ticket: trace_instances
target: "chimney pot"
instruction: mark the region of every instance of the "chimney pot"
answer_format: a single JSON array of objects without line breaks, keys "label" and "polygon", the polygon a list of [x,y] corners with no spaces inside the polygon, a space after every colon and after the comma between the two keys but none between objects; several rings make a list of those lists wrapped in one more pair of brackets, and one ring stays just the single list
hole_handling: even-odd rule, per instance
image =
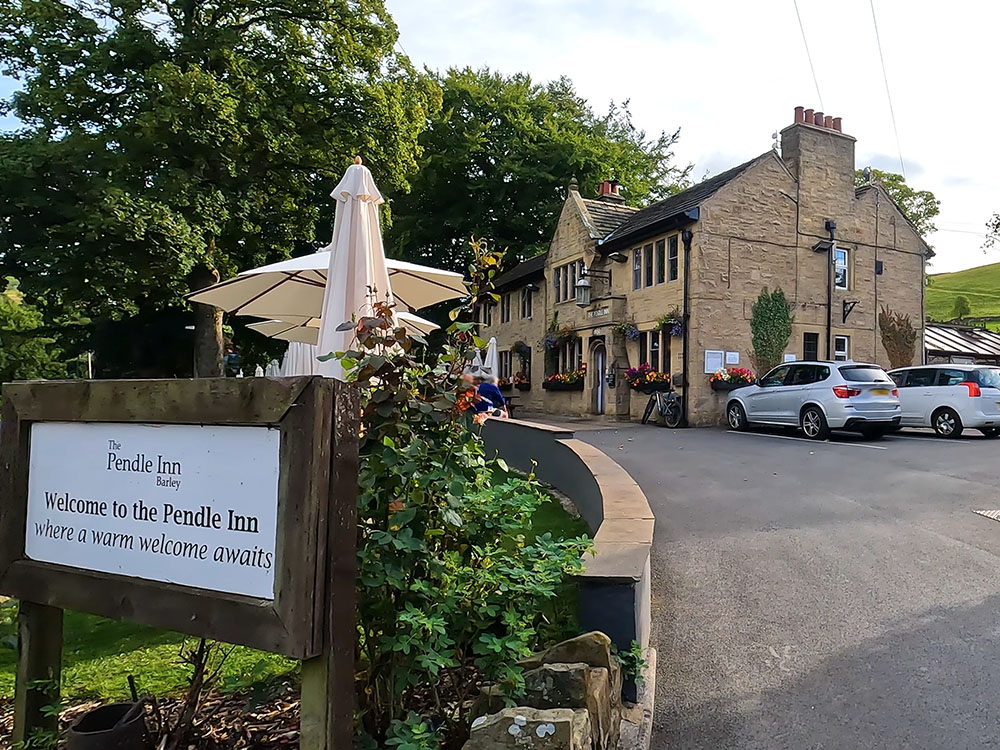
[{"label": "chimney pot", "polygon": [[794,108],[794,124],[802,123],[804,120],[804,108],[800,106]]},{"label": "chimney pot", "polygon": [[834,117],[832,120],[832,127],[835,131],[842,132],[842,117]]},{"label": "chimney pot", "polygon": [[607,180],[605,180],[600,183],[599,188],[599,196],[607,195],[611,193],[611,183]]},{"label": "chimney pot", "polygon": [[820,111],[816,111],[814,117],[814,124],[817,126],[822,127],[824,122],[824,114]]},{"label": "chimney pot", "polygon": [[824,127],[830,129],[832,128],[832,120],[833,120],[832,116],[826,115],[824,119]]},{"label": "chimney pot", "polygon": [[804,112],[804,122],[809,124],[813,124],[814,120],[814,109],[806,109]]},{"label": "chimney pot", "polygon": [[610,193],[613,195],[619,195],[619,182],[616,180],[611,180],[609,184],[610,184]]}]

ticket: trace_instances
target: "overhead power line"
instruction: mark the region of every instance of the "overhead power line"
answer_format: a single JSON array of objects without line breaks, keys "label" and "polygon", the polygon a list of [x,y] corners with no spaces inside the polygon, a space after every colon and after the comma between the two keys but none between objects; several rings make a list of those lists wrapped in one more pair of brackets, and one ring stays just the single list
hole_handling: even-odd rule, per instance
[{"label": "overhead power line", "polygon": [[898,132],[886,69],[874,5],[874,0],[870,0],[870,4],[877,44],[883,75],[892,124],[896,141],[902,175],[905,180],[905,168],[903,160]]},{"label": "overhead power line", "polygon": [[821,110],[826,108],[823,104],[822,97],[811,55],[803,24],[797,3],[797,0],[792,0],[795,10],[810,69],[819,101]]}]

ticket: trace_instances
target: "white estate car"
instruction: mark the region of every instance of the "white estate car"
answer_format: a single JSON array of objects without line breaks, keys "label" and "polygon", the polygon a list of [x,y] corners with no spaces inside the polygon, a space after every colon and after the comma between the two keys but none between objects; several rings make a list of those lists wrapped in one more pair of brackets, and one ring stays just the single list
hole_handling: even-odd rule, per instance
[{"label": "white estate car", "polygon": [[920,427],[932,427],[940,437],[959,437],[965,428],[976,428],[991,438],[1000,435],[1000,367],[985,365],[942,364],[901,368],[889,372],[898,387],[901,410],[901,426]]}]

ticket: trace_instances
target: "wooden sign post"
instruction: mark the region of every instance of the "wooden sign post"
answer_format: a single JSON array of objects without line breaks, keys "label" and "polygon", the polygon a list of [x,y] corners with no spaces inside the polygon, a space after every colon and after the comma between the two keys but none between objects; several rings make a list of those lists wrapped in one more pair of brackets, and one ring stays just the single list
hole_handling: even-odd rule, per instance
[{"label": "wooden sign post", "polygon": [[37,728],[52,729],[56,720],[44,708],[58,701],[63,608],[249,646],[303,660],[302,747],[312,750],[348,750],[353,742],[358,395],[356,389],[333,379],[305,378],[42,382],[5,385],[0,430],[0,593],[20,599],[18,672],[15,705],[15,743]]}]

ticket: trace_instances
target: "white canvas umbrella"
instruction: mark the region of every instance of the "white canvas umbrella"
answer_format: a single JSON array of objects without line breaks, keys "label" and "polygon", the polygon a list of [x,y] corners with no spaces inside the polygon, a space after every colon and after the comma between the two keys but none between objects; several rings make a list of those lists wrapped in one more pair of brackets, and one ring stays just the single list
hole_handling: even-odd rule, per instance
[{"label": "white canvas umbrella", "polygon": [[499,377],[499,361],[497,341],[495,337],[491,337],[488,344],[484,361],[483,366],[492,377]]},{"label": "white canvas umbrella", "polygon": [[[321,315],[326,282],[331,260],[331,249],[325,248],[315,253],[245,271],[235,277],[189,295],[188,300],[218,307],[230,313],[270,319],[291,320],[297,317],[317,318]],[[413,311],[446,301],[465,297],[468,293],[461,274],[449,271],[387,258],[385,264],[398,310]]]},{"label": "white canvas umbrella", "polygon": [[315,345],[292,340],[286,352],[279,370],[279,376],[286,377],[312,375],[316,374],[317,360],[318,353]]},{"label": "white canvas umbrella", "polygon": [[[269,337],[288,341],[314,345],[318,342],[320,319],[316,318],[301,318],[288,321],[271,320],[250,324],[247,327]],[[396,316],[400,324],[410,332],[425,335],[438,328],[433,322],[407,312],[398,312]]]}]

